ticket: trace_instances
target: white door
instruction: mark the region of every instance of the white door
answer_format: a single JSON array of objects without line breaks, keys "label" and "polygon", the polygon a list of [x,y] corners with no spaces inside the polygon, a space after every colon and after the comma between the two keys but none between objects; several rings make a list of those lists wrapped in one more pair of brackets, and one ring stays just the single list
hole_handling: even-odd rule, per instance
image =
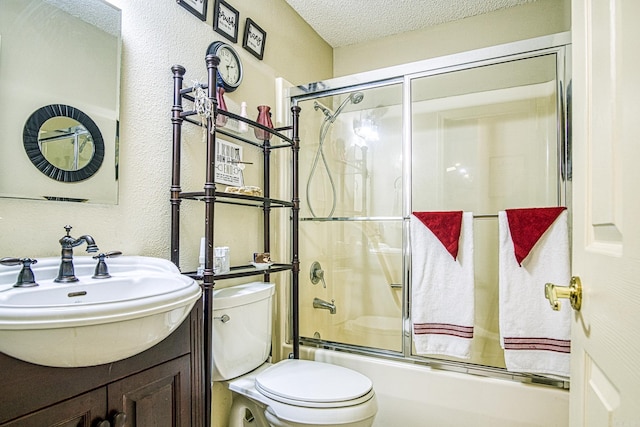
[{"label": "white door", "polygon": [[593,426],[640,427],[640,0],[572,0],[573,41],[573,275],[581,277],[583,288],[582,310],[574,313],[572,329],[572,356],[570,422],[571,427]]}]

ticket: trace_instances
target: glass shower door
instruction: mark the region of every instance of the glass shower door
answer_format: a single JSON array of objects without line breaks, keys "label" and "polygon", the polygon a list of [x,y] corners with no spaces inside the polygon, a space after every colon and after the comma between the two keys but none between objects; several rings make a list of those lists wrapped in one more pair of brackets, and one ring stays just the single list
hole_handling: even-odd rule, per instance
[{"label": "glass shower door", "polygon": [[504,368],[504,357],[499,341],[498,318],[498,231],[497,212],[508,208],[555,206],[564,202],[559,169],[561,153],[558,134],[557,58],[555,54],[540,56],[413,79],[411,84],[412,166],[411,211],[438,211],[461,210],[474,213],[475,321],[474,336],[469,363]]},{"label": "glass shower door", "polygon": [[372,88],[354,88],[349,92],[320,97],[299,104],[306,113],[301,118],[300,182],[301,186],[300,259],[300,336],[307,338],[402,352],[403,250],[402,175],[402,86],[398,84]]}]

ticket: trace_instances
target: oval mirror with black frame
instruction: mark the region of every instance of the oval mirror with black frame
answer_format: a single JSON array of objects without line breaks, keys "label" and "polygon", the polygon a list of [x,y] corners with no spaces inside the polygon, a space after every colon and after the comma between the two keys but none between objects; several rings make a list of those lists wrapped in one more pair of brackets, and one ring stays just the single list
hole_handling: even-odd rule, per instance
[{"label": "oval mirror with black frame", "polygon": [[71,106],[60,104],[55,104],[42,107],[35,111],[26,121],[23,133],[23,143],[27,155],[36,168],[52,179],[63,182],[76,182],[86,180],[96,173],[104,161],[105,145],[100,130],[93,120],[87,115],[78,109]]}]

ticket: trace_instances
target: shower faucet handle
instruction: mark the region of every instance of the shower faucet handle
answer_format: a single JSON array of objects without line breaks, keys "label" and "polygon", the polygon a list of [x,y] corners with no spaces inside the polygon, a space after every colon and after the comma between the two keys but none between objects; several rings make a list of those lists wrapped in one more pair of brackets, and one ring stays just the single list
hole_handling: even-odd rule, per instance
[{"label": "shower faucet handle", "polygon": [[324,288],[326,288],[326,283],[324,277],[324,271],[318,261],[314,261],[311,266],[310,273],[310,279],[313,285],[315,285],[321,281],[322,281],[323,287]]}]

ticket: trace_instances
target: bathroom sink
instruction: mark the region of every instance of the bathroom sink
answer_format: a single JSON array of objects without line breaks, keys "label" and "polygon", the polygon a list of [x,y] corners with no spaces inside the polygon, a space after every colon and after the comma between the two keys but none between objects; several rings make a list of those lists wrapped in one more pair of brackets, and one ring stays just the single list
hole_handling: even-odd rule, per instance
[{"label": "bathroom sink", "polygon": [[97,279],[92,278],[97,261],[88,256],[78,256],[73,259],[78,282],[55,283],[61,258],[41,258],[32,268],[39,287],[13,288],[21,266],[0,266],[0,352],[25,361],[46,366],[63,367],[91,366],[118,361],[142,352],[163,340],[182,323],[201,294],[200,286],[192,279],[181,274],[174,264],[164,259],[136,256],[124,256],[106,260],[111,278]]}]

